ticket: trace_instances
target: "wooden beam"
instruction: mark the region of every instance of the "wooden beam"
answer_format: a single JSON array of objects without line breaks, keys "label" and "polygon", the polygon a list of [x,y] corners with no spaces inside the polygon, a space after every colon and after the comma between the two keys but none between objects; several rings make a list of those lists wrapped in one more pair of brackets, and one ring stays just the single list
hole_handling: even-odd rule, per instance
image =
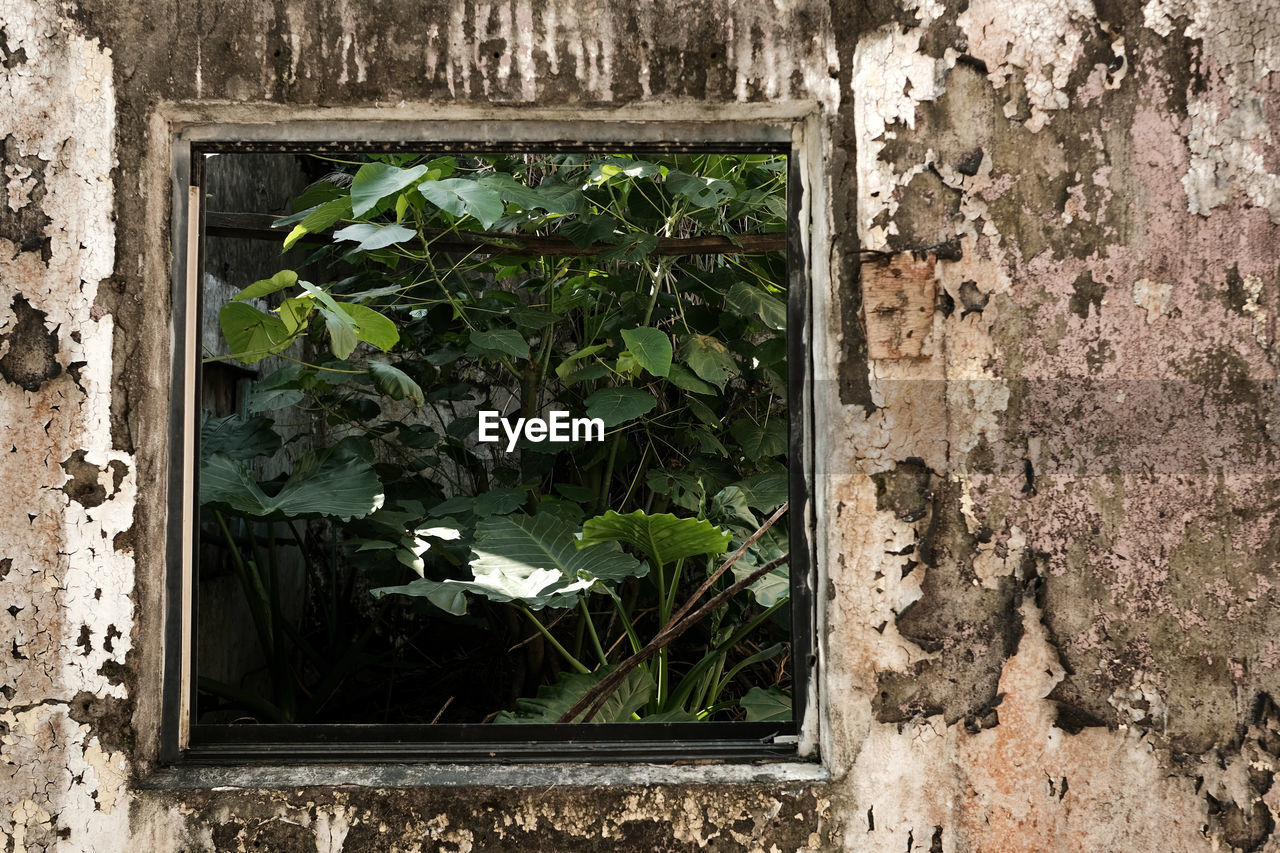
[{"label": "wooden beam", "polygon": [[[584,249],[562,237],[428,229],[425,233],[433,250],[444,252],[507,255],[562,256],[596,256],[614,248],[611,244],[597,244]],[[787,239],[784,233],[738,235],[732,239],[716,235],[685,238],[660,238],[652,254],[660,256],[755,254],[786,250]],[[286,228],[273,228],[276,218],[268,214],[210,212],[206,213],[206,235],[281,242],[289,232]],[[321,233],[301,238],[309,242],[328,242]]]}]

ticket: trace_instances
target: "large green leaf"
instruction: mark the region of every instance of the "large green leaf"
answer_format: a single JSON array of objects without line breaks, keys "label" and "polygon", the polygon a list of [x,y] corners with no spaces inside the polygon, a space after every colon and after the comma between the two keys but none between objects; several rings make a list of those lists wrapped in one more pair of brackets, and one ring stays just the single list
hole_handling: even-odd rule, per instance
[{"label": "large green leaf", "polygon": [[279,272],[268,279],[257,281],[240,291],[232,298],[236,301],[246,301],[250,299],[259,298],[293,286],[297,283],[298,277],[295,271],[286,269]]},{"label": "large green leaf", "polygon": [[540,210],[553,214],[572,214],[585,212],[585,204],[580,187],[545,180],[539,187],[529,187],[522,184],[509,174],[503,173],[495,173],[480,177],[479,183],[498,192],[504,200],[511,202],[525,210]]},{"label": "large green leaf", "polygon": [[371,590],[372,595],[377,598],[390,594],[397,594],[425,598],[441,609],[455,616],[465,615],[467,611],[464,585],[454,582],[443,582],[420,578],[407,584],[398,586],[379,587]]},{"label": "large green leaf", "polygon": [[336,358],[343,360],[350,356],[359,341],[355,320],[329,294],[319,287],[307,281],[299,280],[298,285],[319,302],[318,312],[325,321],[325,328],[330,338],[331,351]]},{"label": "large green leaf", "polygon": [[399,225],[379,225],[371,223],[357,223],[334,232],[333,238],[338,241],[353,241],[358,243],[355,250],[364,251],[371,251],[410,240],[418,236],[418,231]]},{"label": "large green leaf", "polygon": [[506,515],[518,509],[526,502],[529,492],[525,489],[495,487],[475,498],[473,510],[477,517],[484,518],[494,515]]},{"label": "large green leaf", "polygon": [[[590,673],[565,672],[554,685],[541,685],[535,698],[521,698],[516,700],[516,711],[502,712],[494,720],[494,724],[512,724],[555,723],[592,689],[595,685],[612,671],[613,667],[606,667]],[[592,717],[592,723],[615,723],[631,721],[634,713],[648,703],[655,689],[655,682],[645,667],[637,667],[631,671],[623,682],[609,697],[598,713]],[[581,715],[570,722],[580,722]]]},{"label": "large green leaf", "polygon": [[507,329],[471,332],[470,341],[473,345],[482,349],[499,352],[519,358],[528,358],[530,354],[529,345],[518,331]]},{"label": "large green leaf", "polygon": [[569,356],[556,367],[555,371],[558,377],[567,384],[571,382],[571,377],[577,369],[578,362],[591,356],[607,348],[607,344],[596,344],[581,349]]},{"label": "large green leaf", "polygon": [[697,205],[704,207],[715,207],[732,198],[737,194],[733,185],[726,181],[699,175],[693,175],[672,169],[664,182],[664,187],[674,194],[687,198]]},{"label": "large green leaf", "polygon": [[254,413],[277,410],[295,405],[304,399],[304,394],[298,389],[260,389],[255,385],[246,402],[247,412]]},{"label": "large green leaf", "polygon": [[418,185],[418,191],[429,201],[441,209],[459,218],[468,215],[477,220],[485,230],[505,214],[505,207],[498,191],[477,181],[458,178],[451,178],[437,181],[426,181]]},{"label": "large green leaf", "polygon": [[717,523],[731,528],[736,527],[745,528],[749,531],[754,531],[759,523],[748,504],[744,492],[737,486],[732,485],[724,488],[715,494],[708,512],[708,517]]},{"label": "large green leaf", "polygon": [[616,543],[605,543],[592,547],[582,547],[577,542],[573,527],[553,515],[523,516],[496,516],[484,519],[477,524],[470,558],[474,581],[465,583],[467,589],[498,601],[520,600],[532,608],[572,606],[578,592],[590,588],[596,580],[615,581],[646,575],[648,567],[622,552]]},{"label": "large green leaf", "polygon": [[787,500],[789,493],[788,475],[784,473],[760,473],[752,476],[737,484],[742,491],[749,506],[762,512],[770,513]]},{"label": "large green leaf", "polygon": [[603,515],[586,521],[577,547],[584,548],[607,542],[622,542],[637,548],[657,565],[666,565],[678,559],[692,556],[721,554],[727,551],[732,535],[714,526],[709,521],[693,518],[680,518],[668,513],[649,515],[639,509],[625,516],[610,510]]},{"label": "large green leaf", "polygon": [[613,234],[616,223],[615,219],[609,216],[592,214],[588,214],[578,217],[573,221],[566,224],[561,228],[561,233],[580,249],[587,249],[597,243],[605,240]]},{"label": "large green leaf", "polygon": [[599,253],[598,258],[605,261],[614,260],[620,260],[630,262],[637,262],[655,250],[658,246],[659,238],[655,235],[644,233],[631,233],[618,238],[615,244]]},{"label": "large green leaf", "polygon": [[[743,580],[762,566],[785,555],[789,549],[789,536],[782,525],[777,525],[762,535],[731,568],[736,580]],[[749,588],[753,597],[761,606],[768,607],[790,597],[790,566],[784,563],[753,583]],[[736,528],[738,538],[731,544],[735,546],[747,538],[757,525],[754,520],[750,524]]]},{"label": "large green leaf", "polygon": [[754,460],[781,455],[787,452],[787,426],[780,417],[774,417],[762,425],[745,418],[735,421],[729,432],[738,443],[745,457],[749,460]]},{"label": "large green leaf", "polygon": [[667,378],[672,384],[683,390],[706,395],[713,395],[717,393],[716,388],[700,379],[688,369],[679,364],[671,364]]},{"label": "large green leaf", "polygon": [[419,527],[413,526],[420,517],[420,512],[412,519],[396,522],[405,513],[379,512],[370,517],[369,521],[394,531],[391,535],[381,534],[379,538],[349,537],[343,541],[348,548],[354,547],[357,554],[370,551],[393,551],[397,561],[410,568],[420,576],[424,574],[425,564],[424,555],[437,544],[461,539],[461,531],[452,527]]},{"label": "large green leaf", "polygon": [[652,327],[640,327],[621,332],[625,344],[640,365],[651,374],[658,377],[667,377],[672,365],[673,348],[666,333]]},{"label": "large green leaf", "polygon": [[309,233],[319,233],[331,227],[338,221],[351,215],[351,203],[349,198],[343,197],[326,202],[315,207],[292,229],[283,242],[282,250],[287,251],[302,237]]},{"label": "large green leaf", "polygon": [[334,311],[322,306],[317,310],[325,322],[325,328],[330,338],[330,349],[335,358],[346,359],[351,355],[357,345],[358,341],[355,324],[347,314],[341,309]]},{"label": "large green leaf", "polygon": [[597,183],[620,175],[633,178],[647,178],[652,177],[660,173],[660,166],[647,161],[622,157],[608,157],[592,163],[588,175],[588,182]]},{"label": "large green leaf", "polygon": [[708,335],[694,334],[687,339],[684,348],[684,361],[700,378],[714,385],[723,391],[728,379],[737,373],[737,367],[726,346],[714,337]]},{"label": "large green leaf", "polygon": [[402,587],[390,587],[375,591],[381,594],[392,593],[424,597],[456,616],[466,612],[466,602],[460,593],[469,592],[500,602],[519,601],[533,609],[570,607],[574,605],[578,595],[599,580],[617,582],[629,577],[643,577],[648,571],[648,566],[624,553],[615,542],[584,549],[577,547],[574,526],[557,514],[540,514],[533,517],[518,514],[485,518],[477,524],[471,554],[472,580],[416,581]]},{"label": "large green leaf", "polygon": [[304,330],[308,326],[311,314],[315,306],[315,298],[308,294],[301,297],[287,298],[283,300],[278,308],[274,309],[282,321],[287,332],[292,335]]},{"label": "large green leaf", "polygon": [[257,456],[271,454],[279,450],[282,444],[281,438],[273,429],[273,421],[262,417],[243,418],[238,415],[215,417],[205,410],[202,414],[200,442],[200,454],[205,457],[221,453],[238,460],[247,460]]},{"label": "large green leaf", "polygon": [[422,178],[428,172],[428,166],[420,165],[407,169],[381,163],[370,163],[361,167],[353,178],[351,189],[351,207],[353,216],[360,217],[373,208],[381,200],[410,186]]},{"label": "large green leaf", "polygon": [[199,483],[201,504],[237,514],[266,519],[331,517],[347,520],[366,516],[381,506],[384,498],[381,484],[369,464],[354,456],[332,452],[323,457],[305,456],[295,467],[288,479],[275,495],[269,495],[246,465],[224,454],[218,454],[202,459]]},{"label": "large green leaf", "polygon": [[[757,603],[764,607],[770,607],[780,601],[788,599],[790,595],[789,565],[783,564],[756,581],[749,588]],[[762,566],[744,555],[744,556],[731,566],[736,581],[740,581]]]},{"label": "large green leaf", "polygon": [[302,378],[303,366],[296,364],[291,364],[253,383],[246,404],[247,411],[251,413],[273,410],[296,404],[304,398]]},{"label": "large green leaf", "polygon": [[350,318],[353,324],[357,338],[385,352],[391,349],[399,340],[399,331],[393,321],[368,306],[356,303],[338,303],[339,309]]},{"label": "large green leaf", "polygon": [[397,400],[409,398],[419,407],[425,403],[423,390],[416,382],[400,369],[390,365],[374,361],[370,361],[368,366],[370,375],[376,388],[381,392]]},{"label": "large green leaf", "polygon": [[753,286],[744,282],[738,282],[733,285],[726,298],[725,308],[731,313],[741,317],[757,316],[765,325],[772,329],[779,330],[786,328],[787,312],[786,304],[780,299],[758,286]]},{"label": "large green leaf", "polygon": [[278,354],[289,348],[293,340],[284,323],[278,316],[263,312],[243,302],[228,302],[219,310],[219,324],[233,356],[245,363],[254,363],[268,356]]},{"label": "large green leaf", "polygon": [[685,404],[696,417],[705,424],[713,429],[720,429],[724,426],[719,415],[706,404],[694,397],[685,398]]},{"label": "large green leaf", "polygon": [[746,713],[746,722],[785,722],[792,720],[792,699],[790,695],[776,688],[771,687],[767,689],[756,686],[752,688],[739,700],[739,704]]},{"label": "large green leaf", "polygon": [[587,417],[601,419],[606,427],[613,427],[650,412],[658,403],[651,393],[643,390],[629,387],[610,387],[598,390],[585,399],[585,409]]}]

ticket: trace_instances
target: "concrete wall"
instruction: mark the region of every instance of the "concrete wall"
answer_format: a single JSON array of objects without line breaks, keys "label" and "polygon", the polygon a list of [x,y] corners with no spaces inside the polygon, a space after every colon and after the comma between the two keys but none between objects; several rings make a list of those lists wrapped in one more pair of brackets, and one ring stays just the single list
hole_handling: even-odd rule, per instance
[{"label": "concrete wall", "polygon": [[[698,4],[591,0],[368,4],[337,0],[207,0],[197,3],[0,0],[0,123],[5,191],[0,204],[0,836],[11,851],[841,850],[890,852],[1273,850],[1280,740],[1280,618],[1275,344],[1280,282],[1280,165],[1276,158],[1280,9],[1240,0],[757,0]],[[496,779],[459,770],[403,767],[372,788],[356,768],[179,778],[157,772],[170,351],[168,139],[174,122],[356,116],[515,115],[532,105],[581,117],[793,112],[814,117],[809,143],[826,164],[816,296],[819,551],[822,565],[822,772],[794,775],[678,768],[608,772],[571,769]]]}]

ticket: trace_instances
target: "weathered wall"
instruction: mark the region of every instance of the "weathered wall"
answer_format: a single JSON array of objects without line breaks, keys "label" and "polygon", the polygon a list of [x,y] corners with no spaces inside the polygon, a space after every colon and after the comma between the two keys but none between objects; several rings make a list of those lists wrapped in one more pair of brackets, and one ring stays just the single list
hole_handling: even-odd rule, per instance
[{"label": "weathered wall", "polygon": [[[759,0],[702,4],[597,2],[398,3],[220,0],[183,4],[0,0],[0,131],[5,187],[0,206],[0,829],[6,851],[681,849],[943,851],[1280,849],[1272,834],[1280,793],[1270,785],[1280,754],[1277,537],[1275,314],[1280,293],[1280,168],[1273,143],[1280,14],[1268,5],[1224,0],[832,0]],[[732,115],[760,103],[819,115],[831,210],[814,228],[816,246],[832,236],[817,277],[818,514],[822,571],[823,751],[830,782],[696,783],[674,772],[661,784],[548,788],[330,785],[329,773],[248,789],[233,775],[206,789],[156,785],[169,378],[168,123],[175,115],[309,117],[317,107],[382,107],[401,117],[444,108],[562,107],[671,115],[673,103]],[[859,249],[888,253],[860,267]]]}]

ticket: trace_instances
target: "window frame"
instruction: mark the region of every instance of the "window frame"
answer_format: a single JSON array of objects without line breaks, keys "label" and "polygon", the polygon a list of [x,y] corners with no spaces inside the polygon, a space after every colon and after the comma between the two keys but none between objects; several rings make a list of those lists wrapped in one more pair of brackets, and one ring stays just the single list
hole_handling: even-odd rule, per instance
[{"label": "window frame", "polygon": [[[472,120],[450,121],[290,121],[262,124],[192,124],[171,135],[173,352],[168,503],[160,755],[161,764],[234,764],[351,762],[502,763],[585,761],[679,763],[697,760],[731,763],[817,760],[817,667],[815,539],[811,500],[814,465],[812,280],[805,233],[812,216],[801,121],[791,118],[776,120],[652,121]],[[787,723],[656,723],[523,725],[519,726],[366,724],[222,725],[193,723],[195,657],[197,440],[200,376],[201,258],[204,212],[200,194],[203,154],[232,152],[325,153],[404,152],[431,149],[465,152],[560,153],[647,152],[782,153],[788,155],[787,232],[789,447],[793,720]]]}]

